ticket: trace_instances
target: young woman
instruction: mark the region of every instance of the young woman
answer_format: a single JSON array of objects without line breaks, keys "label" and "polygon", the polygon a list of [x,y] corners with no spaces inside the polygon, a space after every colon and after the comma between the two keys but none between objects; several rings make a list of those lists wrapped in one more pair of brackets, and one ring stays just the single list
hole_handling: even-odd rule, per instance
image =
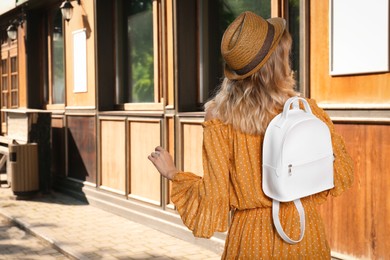
[{"label": "young woman", "polygon": [[[327,114],[317,106],[314,100],[307,99],[314,114],[326,123],[331,131],[334,154],[334,188],[302,199],[306,215],[306,230],[304,238],[300,243],[293,245],[284,242],[277,233],[272,223],[271,200],[262,192],[262,143],[266,127],[275,115],[281,112],[287,98],[298,95],[294,90],[295,82],[292,76],[290,65],[291,38],[285,27],[285,20],[281,18],[264,19],[251,12],[244,12],[234,20],[225,32],[221,44],[221,51],[226,63],[225,70],[225,77],[216,96],[205,105],[206,115],[204,124],[203,155],[204,172],[203,177],[187,172],[178,171],[169,153],[161,147],[157,147],[148,157],[162,175],[172,181],[172,199],[185,225],[191,230],[195,236],[209,238],[216,232],[225,232],[228,228],[228,211],[234,212],[230,225],[222,259],[330,259],[330,249],[326,238],[322,220],[317,210],[317,206],[324,201],[329,194],[334,196],[339,195],[353,183],[353,163],[346,151],[342,137],[335,133],[333,125]],[[282,203],[280,211],[280,219],[285,232],[295,240],[300,236],[299,216],[293,203]]]}]

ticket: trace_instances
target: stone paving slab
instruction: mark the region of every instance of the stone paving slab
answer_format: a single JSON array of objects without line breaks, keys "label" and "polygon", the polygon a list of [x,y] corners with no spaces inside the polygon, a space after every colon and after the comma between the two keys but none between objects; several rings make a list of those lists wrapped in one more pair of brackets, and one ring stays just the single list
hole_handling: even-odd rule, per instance
[{"label": "stone paving slab", "polygon": [[[55,192],[29,200],[16,200],[9,188],[0,188],[0,214],[24,228],[32,234],[43,239],[61,252],[74,259],[184,259],[194,259],[215,260],[220,259],[220,255],[196,245],[171,236],[161,232],[77,200],[64,194]],[[36,259],[32,257],[28,259]]]},{"label": "stone paving slab", "polygon": [[54,248],[46,242],[32,235],[18,227],[12,224],[12,222],[8,219],[0,215],[0,259],[16,259],[20,260],[29,259],[65,260],[70,259]]}]

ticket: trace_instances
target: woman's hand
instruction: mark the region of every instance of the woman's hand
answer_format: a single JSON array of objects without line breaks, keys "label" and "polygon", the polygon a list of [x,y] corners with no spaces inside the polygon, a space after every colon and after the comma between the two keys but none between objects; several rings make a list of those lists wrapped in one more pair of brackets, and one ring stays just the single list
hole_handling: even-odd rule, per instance
[{"label": "woman's hand", "polygon": [[163,148],[159,146],[155,148],[155,151],[151,153],[148,157],[149,160],[153,163],[156,168],[160,173],[163,176],[170,180],[171,181],[178,171],[176,168],[175,164],[174,164],[172,156]]}]

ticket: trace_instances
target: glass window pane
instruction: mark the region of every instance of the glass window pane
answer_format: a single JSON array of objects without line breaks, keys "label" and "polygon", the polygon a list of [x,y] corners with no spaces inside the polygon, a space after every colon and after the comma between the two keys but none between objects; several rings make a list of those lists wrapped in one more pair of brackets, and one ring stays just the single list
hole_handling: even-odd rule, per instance
[{"label": "glass window pane", "polygon": [[17,72],[17,58],[15,57],[11,57],[11,73]]},{"label": "glass window pane", "polygon": [[65,90],[64,67],[64,44],[62,24],[62,16],[60,11],[58,11],[54,17],[53,21],[52,40],[53,38],[52,45],[52,104],[62,104],[65,102],[64,97]]},{"label": "glass window pane", "polygon": [[7,59],[3,59],[1,65],[2,74],[7,74],[7,69],[8,71],[7,64]]},{"label": "glass window pane", "polygon": [[270,18],[271,14],[271,0],[224,0],[216,1],[200,0],[199,4],[200,26],[199,44],[200,48],[200,68],[199,72],[200,84],[199,103],[204,103],[213,93],[215,88],[219,85],[220,81],[223,76],[223,70],[224,64],[223,59],[220,53],[220,44],[224,31],[233,20],[241,13],[248,10],[260,15],[266,19]]},{"label": "glass window pane", "polygon": [[292,64],[291,64],[295,79],[297,80],[297,85],[299,89],[300,84],[299,83],[299,76],[300,54],[300,9],[299,0],[289,0],[288,11],[289,22],[288,20],[289,27],[289,31],[292,37],[292,52],[291,54]]},{"label": "glass window pane", "polygon": [[129,102],[154,102],[154,68],[153,35],[153,15],[152,0],[133,0],[131,1],[125,1],[125,7],[126,13],[125,17],[126,31],[126,43],[127,61],[125,74],[127,75],[127,85],[128,89],[127,100]]},{"label": "glass window pane", "polygon": [[7,93],[3,93],[2,96],[2,107],[4,108],[8,108],[8,101],[7,103],[8,99],[8,95]]},{"label": "glass window pane", "polygon": [[230,20],[228,24],[229,24],[241,13],[245,11],[251,11],[261,16],[266,19],[270,18],[271,12],[271,0],[238,0],[240,1],[234,0],[224,0],[220,2],[222,2],[223,8],[224,17]]},{"label": "glass window pane", "polygon": [[8,77],[2,77],[2,90],[4,91],[8,90]]},{"label": "glass window pane", "polygon": [[18,76],[16,75],[11,75],[11,90],[18,90]]},{"label": "glass window pane", "polygon": [[13,108],[18,107],[18,92],[11,92],[11,107]]}]

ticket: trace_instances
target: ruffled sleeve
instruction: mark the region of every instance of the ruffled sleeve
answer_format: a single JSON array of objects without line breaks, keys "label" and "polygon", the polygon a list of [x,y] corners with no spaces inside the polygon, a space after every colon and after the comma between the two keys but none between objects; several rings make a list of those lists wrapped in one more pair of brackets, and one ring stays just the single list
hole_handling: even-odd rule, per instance
[{"label": "ruffled sleeve", "polygon": [[318,106],[314,100],[308,99],[311,108],[313,113],[314,114],[328,125],[331,133],[333,152],[335,157],[334,166],[334,188],[328,191],[321,193],[316,197],[319,203],[323,202],[326,198],[329,193],[333,196],[338,196],[348,189],[352,185],[354,178],[354,165],[353,161],[351,157],[348,153],[346,149],[345,144],[343,137],[336,133],[334,126],[330,118],[326,112]]},{"label": "ruffled sleeve", "polygon": [[177,209],[181,217],[183,222],[189,229],[193,231],[194,236],[209,238],[216,232],[223,232],[227,230],[228,224],[229,202],[229,169],[230,151],[229,147],[228,128],[217,121],[206,121],[203,125],[204,129],[203,136],[203,167],[204,173],[202,178],[190,172],[180,172],[176,174],[172,181],[172,191],[171,198]]}]

